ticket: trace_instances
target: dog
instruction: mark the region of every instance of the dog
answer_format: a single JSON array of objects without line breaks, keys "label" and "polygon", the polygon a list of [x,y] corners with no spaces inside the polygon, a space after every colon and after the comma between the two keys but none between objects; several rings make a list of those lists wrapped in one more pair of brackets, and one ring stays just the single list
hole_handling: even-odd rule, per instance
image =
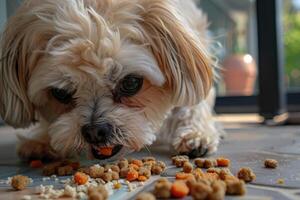
[{"label": "dog", "polygon": [[[209,50],[210,41],[207,35],[207,18],[196,6],[193,0],[25,0],[15,14],[9,19],[2,36],[1,43],[0,88],[0,113],[6,123],[16,128],[30,127],[29,134],[21,136],[17,151],[21,159],[57,159],[75,156],[84,152],[91,159],[113,159],[141,149],[155,142],[169,145],[171,150],[175,152],[200,156],[217,151],[222,130],[213,119],[213,108],[214,94],[213,85],[215,73],[213,54]],[[112,150],[111,155],[102,155],[98,150],[109,146]]]}]

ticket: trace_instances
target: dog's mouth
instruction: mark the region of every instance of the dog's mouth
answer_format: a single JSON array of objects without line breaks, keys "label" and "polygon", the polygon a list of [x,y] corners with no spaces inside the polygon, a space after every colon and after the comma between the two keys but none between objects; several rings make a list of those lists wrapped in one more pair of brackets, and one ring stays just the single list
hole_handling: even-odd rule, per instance
[{"label": "dog's mouth", "polygon": [[122,147],[123,147],[122,145],[106,146],[98,146],[92,145],[91,148],[92,156],[93,154],[94,158],[101,160],[108,159],[112,157],[121,151]]}]

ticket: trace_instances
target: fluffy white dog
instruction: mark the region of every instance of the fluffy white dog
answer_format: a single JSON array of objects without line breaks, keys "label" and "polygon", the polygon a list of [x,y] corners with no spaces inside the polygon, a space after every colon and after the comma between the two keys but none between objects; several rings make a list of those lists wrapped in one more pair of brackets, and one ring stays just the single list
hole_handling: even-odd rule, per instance
[{"label": "fluffy white dog", "polygon": [[[9,19],[2,37],[1,50],[0,83],[0,113],[6,123],[17,128],[36,124],[31,136],[22,137],[18,150],[19,156],[24,159],[41,158],[53,159],[67,157],[86,150],[92,158],[105,159],[118,157],[129,151],[137,151],[156,140],[167,143],[179,153],[189,153],[197,156],[216,151],[221,130],[217,126],[212,117],[213,93],[210,101],[206,98],[212,91],[214,73],[212,56],[208,52],[209,43],[206,34],[207,21],[205,17],[192,1],[186,0],[27,0],[20,6],[15,15]],[[101,149],[107,147],[112,149],[111,155],[101,155]]]}]

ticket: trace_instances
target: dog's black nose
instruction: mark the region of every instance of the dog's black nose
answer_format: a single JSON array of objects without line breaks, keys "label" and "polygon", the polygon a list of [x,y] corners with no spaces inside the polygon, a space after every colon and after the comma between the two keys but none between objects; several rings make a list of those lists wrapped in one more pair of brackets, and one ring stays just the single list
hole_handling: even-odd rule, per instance
[{"label": "dog's black nose", "polygon": [[106,124],[92,125],[84,125],[81,130],[81,132],[83,136],[88,143],[95,144],[103,143],[107,142],[107,141],[111,135],[112,129],[113,129],[111,125],[108,123],[104,123]]}]

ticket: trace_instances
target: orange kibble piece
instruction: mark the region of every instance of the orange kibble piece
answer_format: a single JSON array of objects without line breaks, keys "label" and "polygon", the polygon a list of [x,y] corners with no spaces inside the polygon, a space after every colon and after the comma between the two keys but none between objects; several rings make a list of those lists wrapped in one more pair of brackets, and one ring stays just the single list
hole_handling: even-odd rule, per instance
[{"label": "orange kibble piece", "polygon": [[88,175],[87,175],[84,173],[80,172],[76,172],[74,176],[74,179],[75,183],[79,184],[77,185],[82,185],[86,183],[87,183],[88,179]]},{"label": "orange kibble piece", "polygon": [[112,154],[113,148],[111,147],[100,147],[99,149],[99,153],[102,155],[107,156],[111,156]]},{"label": "orange kibble piece", "polygon": [[138,167],[142,167],[143,166],[143,162],[140,160],[135,159],[134,161],[133,159],[131,163],[137,165]]},{"label": "orange kibble piece", "polygon": [[131,181],[129,182],[134,181],[137,179],[138,179],[139,175],[137,171],[133,169],[129,170],[128,174],[127,172],[126,180]]},{"label": "orange kibble piece", "polygon": [[172,185],[171,189],[171,193],[172,197],[179,198],[183,198],[188,195],[189,191],[189,189],[185,183],[186,182],[180,181],[175,181]]},{"label": "orange kibble piece", "polygon": [[182,172],[177,172],[175,176],[177,180],[185,180],[194,175],[188,173]]},{"label": "orange kibble piece", "polygon": [[128,165],[130,166],[129,167],[134,169],[135,170],[139,170],[140,167],[137,165],[132,163]]},{"label": "orange kibble piece", "polygon": [[142,181],[143,182],[147,180],[147,177],[142,175],[138,177],[138,181]]},{"label": "orange kibble piece", "polygon": [[44,165],[43,164],[41,160],[32,160],[30,163],[30,167],[33,168],[40,168]]},{"label": "orange kibble piece", "polygon": [[228,167],[230,164],[230,160],[226,158],[224,158],[220,157],[222,158],[217,158],[217,163],[218,167]]}]

